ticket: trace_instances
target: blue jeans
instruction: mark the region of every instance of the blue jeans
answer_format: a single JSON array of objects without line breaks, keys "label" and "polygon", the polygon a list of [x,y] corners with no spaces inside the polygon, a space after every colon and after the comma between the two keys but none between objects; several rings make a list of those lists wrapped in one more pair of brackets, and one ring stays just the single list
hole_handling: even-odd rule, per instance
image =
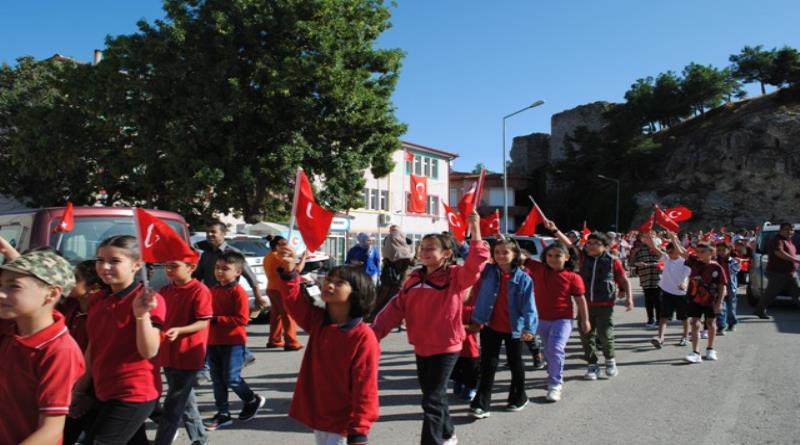
[{"label": "blue jeans", "polygon": [[459,353],[446,353],[425,357],[417,355],[416,360],[418,381],[423,394],[421,405],[424,411],[421,438],[421,445],[440,445],[455,434],[454,427],[449,410],[447,391],[447,382],[459,357]]},{"label": "blue jeans", "polygon": [[210,367],[213,390],[217,412],[221,414],[229,414],[228,391],[229,387],[244,402],[249,402],[255,399],[255,394],[240,375],[245,361],[246,349],[245,345],[210,345],[208,348],[207,357]]},{"label": "blue jeans", "polygon": [[719,329],[725,329],[729,326],[734,326],[739,322],[736,315],[737,301],[737,288],[729,286],[728,289],[728,294],[722,304],[720,313],[717,317],[717,325]]},{"label": "blue jeans", "polygon": [[565,349],[572,330],[572,319],[560,319],[556,320],[540,320],[537,330],[537,336],[541,338],[544,349],[543,353],[547,362],[548,376],[548,388],[559,387],[563,384],[563,372],[565,357],[566,356]]},{"label": "blue jeans", "polygon": [[169,388],[163,403],[163,414],[159,422],[154,445],[170,445],[182,420],[192,445],[204,445],[208,443],[208,437],[199,413],[193,387],[198,370],[185,370],[170,368],[163,368]]}]

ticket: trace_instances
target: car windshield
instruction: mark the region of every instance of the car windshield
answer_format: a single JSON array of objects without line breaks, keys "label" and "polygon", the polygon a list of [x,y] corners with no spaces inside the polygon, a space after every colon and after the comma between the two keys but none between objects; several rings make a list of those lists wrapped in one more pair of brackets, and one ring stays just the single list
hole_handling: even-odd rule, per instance
[{"label": "car windshield", "polygon": [[270,252],[269,248],[265,242],[259,239],[227,239],[225,243],[241,251],[246,256],[253,256],[264,257]]},{"label": "car windshield", "polygon": [[[95,258],[97,247],[107,238],[118,235],[128,235],[135,236],[135,231],[133,219],[129,217],[85,217],[75,217],[74,227],[72,231],[64,233],[60,243],[60,251],[65,258],[74,264],[90,259]],[[181,222],[174,220],[163,220],[170,226],[185,239],[184,227]],[[49,245],[55,247],[59,244],[60,233],[52,233],[52,229],[60,222],[56,220],[52,223],[50,240]]]},{"label": "car windshield", "polygon": [[[759,236],[759,241],[757,247],[757,252],[760,254],[767,254],[768,245],[774,236],[777,236],[778,231],[768,231],[764,232],[761,232]],[[793,238],[793,242],[800,252],[800,231],[795,231]]]}]

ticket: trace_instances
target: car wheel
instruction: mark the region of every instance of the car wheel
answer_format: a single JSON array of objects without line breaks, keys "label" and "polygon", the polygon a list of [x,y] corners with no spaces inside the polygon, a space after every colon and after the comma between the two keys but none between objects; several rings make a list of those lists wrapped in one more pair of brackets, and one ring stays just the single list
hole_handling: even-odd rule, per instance
[{"label": "car wheel", "polygon": [[751,307],[756,307],[758,303],[759,299],[753,294],[750,284],[749,286],[749,283],[746,289],[746,295],[748,303]]}]

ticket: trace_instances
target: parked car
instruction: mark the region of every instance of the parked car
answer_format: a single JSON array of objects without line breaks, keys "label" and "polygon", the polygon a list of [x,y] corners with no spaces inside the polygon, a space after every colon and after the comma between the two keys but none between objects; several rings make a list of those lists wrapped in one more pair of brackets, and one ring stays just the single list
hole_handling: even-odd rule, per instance
[{"label": "parked car", "polygon": [[[74,229],[62,235],[52,231],[60,223],[65,207],[54,207],[37,209],[24,209],[0,213],[0,235],[7,240],[19,251],[24,251],[30,248],[44,246],[56,248],[61,237],[59,251],[71,264],[75,265],[82,261],[95,258],[97,248],[102,241],[114,235],[136,235],[133,219],[133,209],[120,207],[74,207]],[[177,213],[158,210],[147,210],[164,221],[178,233],[183,239],[188,241],[188,232],[187,225],[183,217]],[[162,266],[155,265],[150,282],[151,287],[158,289],[168,283]]]},{"label": "parked car", "polygon": [[[768,258],[767,250],[769,243],[773,237],[778,235],[779,225],[765,222],[761,227],[756,239],[749,271],[749,282],[747,288],[747,297],[748,303],[752,306],[756,306],[767,286],[768,280],[765,274]],[[798,248],[800,252],[800,224],[794,224],[795,233],[793,238],[793,242]],[[784,299],[790,298],[787,292],[783,290],[777,298]],[[800,308],[800,299],[795,299],[794,302]]]},{"label": "parked car", "polygon": [[[533,236],[519,236],[511,235],[510,237],[517,242],[522,250],[530,254],[533,260],[541,262],[541,255],[546,247],[555,242],[555,238],[535,235]],[[484,238],[490,245],[493,248],[496,242],[496,238],[491,236]]]}]

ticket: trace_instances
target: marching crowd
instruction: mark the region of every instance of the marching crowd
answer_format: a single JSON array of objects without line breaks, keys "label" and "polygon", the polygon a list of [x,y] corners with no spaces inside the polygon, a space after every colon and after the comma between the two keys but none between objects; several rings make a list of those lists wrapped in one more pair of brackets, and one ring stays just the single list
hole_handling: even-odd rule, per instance
[{"label": "marching crowd", "polygon": [[[714,339],[736,330],[736,288],[745,278],[753,234],[722,235],[661,233],[603,234],[562,233],[551,220],[543,224],[556,238],[537,259],[524,252],[513,238],[498,236],[490,245],[481,236],[478,213],[468,216],[470,241],[463,245],[446,233],[426,234],[415,253],[398,226],[393,226],[382,246],[382,262],[365,234],[348,257],[348,265],[333,267],[320,283],[320,306],[308,294],[302,272],[307,255],[298,256],[284,239],[274,238],[264,263],[269,282],[267,294],[272,305],[269,347],[282,347],[289,352],[305,348],[289,415],[314,431],[316,444],[367,444],[371,426],[378,418],[379,342],[396,328],[404,329],[414,352],[423,413],[421,444],[456,444],[458,440],[448,407],[448,388],[451,378],[455,395],[470,401],[470,416],[487,418],[502,346],[512,375],[505,409],[518,412],[527,406],[523,349],[533,353],[535,368],[547,370],[547,401],[562,400],[565,349],[576,319],[587,365],[586,380],[618,376],[614,344],[614,310],[619,299],[627,312],[634,306],[629,274],[638,276],[645,294],[646,326],[658,330],[650,343],[661,350],[669,320],[675,317],[683,323],[679,345],[691,347],[685,360],[692,363],[719,359]],[[224,226],[216,222],[209,227],[209,250],[163,264],[170,284],[155,292],[137,279],[143,266],[136,237],[117,235],[100,243],[95,259],[73,267],[53,249],[41,248],[20,254],[0,237],[0,252],[6,259],[0,270],[0,366],[0,445],[73,443],[90,444],[148,444],[144,423],[149,416],[158,422],[155,444],[171,444],[181,424],[194,444],[208,444],[208,432],[233,423],[229,391],[242,401],[238,421],[251,420],[267,400],[248,386],[241,373],[249,358],[247,347],[248,297],[237,281],[250,272],[242,254],[223,245]],[[774,244],[767,271],[795,273],[800,259],[791,241],[792,225],[784,224]],[[206,368],[210,371],[216,414],[201,420],[194,393],[197,378]],[[296,325],[309,334],[305,347],[296,339]],[[765,318],[769,297],[759,305],[758,315]],[[168,387],[162,398],[162,371]],[[800,293],[796,277],[791,291]]]}]

